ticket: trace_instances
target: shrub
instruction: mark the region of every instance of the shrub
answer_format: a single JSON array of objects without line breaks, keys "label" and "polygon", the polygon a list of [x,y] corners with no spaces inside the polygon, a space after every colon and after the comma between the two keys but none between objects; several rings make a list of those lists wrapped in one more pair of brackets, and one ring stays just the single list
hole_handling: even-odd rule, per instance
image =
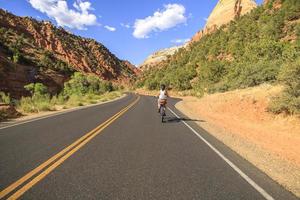
[{"label": "shrub", "polygon": [[231,89],[239,88],[243,88],[255,86],[263,83],[268,82],[275,81],[279,70],[280,66],[278,63],[274,62],[275,63],[267,62],[260,61],[256,63],[248,63],[242,64],[242,63],[233,67],[228,74],[227,82]]},{"label": "shrub", "polygon": [[13,58],[13,62],[15,63],[19,63],[20,59],[20,55],[19,51],[18,51],[14,53]]},{"label": "shrub", "polygon": [[76,71],[69,81],[64,84],[64,93],[69,96],[73,94],[79,95],[83,95],[87,93],[88,91],[88,83],[85,76],[82,74]]},{"label": "shrub", "polygon": [[79,96],[75,94],[74,94],[70,96],[69,97],[66,103],[66,104],[68,107],[81,106],[83,105],[83,97],[81,96]]},{"label": "shrub", "polygon": [[41,56],[39,64],[44,67],[50,68],[53,67],[53,61],[54,57],[53,54],[49,51],[45,51],[41,54],[43,55]]},{"label": "shrub", "polygon": [[25,86],[23,87],[27,90],[31,92],[30,93],[33,95],[30,97],[22,97],[20,101],[19,100],[18,108],[28,113],[32,112],[36,112],[53,110],[53,105],[51,104],[51,100],[50,96],[47,91],[47,87],[45,86],[41,83],[32,83]]},{"label": "shrub", "polygon": [[4,111],[0,110],[0,121],[4,120],[5,118],[6,120],[6,113]]},{"label": "shrub", "polygon": [[271,104],[270,103],[269,109],[271,112],[278,113],[296,114],[300,114],[300,63],[300,59],[298,59],[298,60],[291,64],[290,64],[283,66],[279,75],[279,79],[285,86],[285,88],[281,95],[275,98]]},{"label": "shrub", "polygon": [[41,70],[48,69],[52,69],[52,70],[60,72],[67,75],[70,75],[74,73],[74,69],[65,62],[55,57],[55,56],[52,52],[48,51],[44,51],[42,54],[42,55],[38,64],[39,64]]},{"label": "shrub", "polygon": [[114,90],[112,83],[110,82],[100,80],[97,76],[93,75],[85,75],[81,73],[77,72],[76,71],[69,81],[65,83],[64,88],[64,94],[67,96],[76,95],[81,96],[85,95],[89,93],[94,94],[102,94],[106,92],[110,92]]},{"label": "shrub", "polygon": [[[23,48],[24,44],[24,35],[22,34],[19,36],[17,36],[16,41],[15,41],[10,44],[8,44],[8,49],[12,54],[12,61],[15,63],[19,63],[23,61],[21,53],[21,49]],[[7,38],[7,36],[3,36],[6,38]]]},{"label": "shrub", "polygon": [[24,86],[25,89],[30,92],[33,96],[36,95],[44,95],[48,93],[47,91],[47,87],[41,83],[31,83],[29,84]]},{"label": "shrub", "polygon": [[155,90],[159,88],[159,82],[157,80],[153,80],[149,79],[151,80],[146,80],[145,85],[147,89],[151,90]]},{"label": "shrub", "polygon": [[37,95],[33,97],[22,97],[20,101],[19,102],[18,108],[27,113],[35,112],[48,111],[53,110],[53,107],[50,102],[50,97],[46,95],[47,96],[41,96]]},{"label": "shrub", "polygon": [[52,97],[51,100],[51,105],[63,105],[67,100],[62,93],[61,93],[57,95]]},{"label": "shrub", "polygon": [[3,102],[1,103],[10,104],[11,103],[11,99],[9,93],[7,96],[4,92],[0,92],[0,103]]}]

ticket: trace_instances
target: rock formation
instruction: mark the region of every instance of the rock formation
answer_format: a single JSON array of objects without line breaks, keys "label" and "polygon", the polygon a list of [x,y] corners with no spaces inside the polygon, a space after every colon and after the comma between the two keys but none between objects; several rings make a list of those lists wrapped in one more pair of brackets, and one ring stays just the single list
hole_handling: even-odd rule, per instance
[{"label": "rock formation", "polygon": [[220,27],[241,16],[247,13],[257,6],[257,5],[254,0],[219,0],[219,1],[215,7],[207,20],[207,22],[203,30],[201,30],[195,34],[191,40],[191,42],[195,42],[200,40],[203,36],[211,33],[215,31]]},{"label": "rock formation", "polygon": [[8,119],[11,118],[16,118],[21,116],[21,112],[20,114],[13,106],[9,104],[5,104],[0,102],[0,123],[3,119],[3,121]]},{"label": "rock formation", "polygon": [[282,0],[272,0],[274,1],[270,0],[264,0],[263,3],[264,5],[268,5],[269,3],[273,2],[272,7],[275,9],[280,9],[282,4]]},{"label": "rock formation", "polygon": [[154,67],[160,63],[161,62],[167,59],[168,56],[172,56],[177,50],[183,47],[184,46],[177,46],[173,47],[160,50],[156,52],[155,52],[147,57],[146,60],[138,67],[143,71],[144,71],[152,67]]},{"label": "rock formation", "polygon": [[[136,76],[137,70],[134,66],[127,61],[120,60],[103,45],[92,39],[83,38],[72,34],[62,28],[58,28],[47,21],[38,21],[29,17],[19,17],[0,9],[0,56],[1,60],[0,65],[0,91],[10,92],[14,96],[25,95],[24,84],[32,82],[36,82],[40,81],[44,83],[55,93],[62,88],[63,84],[71,75],[65,72],[67,68],[70,71],[78,71],[84,73],[92,73],[98,76],[102,79],[118,83],[129,83],[131,79]],[[13,60],[12,50],[18,52],[26,62],[21,62],[14,63]],[[46,54],[46,64],[41,63]],[[22,45],[16,44],[20,40]]]}]

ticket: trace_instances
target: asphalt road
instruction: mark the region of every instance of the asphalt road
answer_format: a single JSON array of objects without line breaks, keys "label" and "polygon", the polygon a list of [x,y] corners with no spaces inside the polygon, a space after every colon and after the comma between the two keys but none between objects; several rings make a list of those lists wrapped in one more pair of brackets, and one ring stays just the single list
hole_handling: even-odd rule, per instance
[{"label": "asphalt road", "polygon": [[[125,97],[116,101],[79,110],[45,118],[5,128],[0,128],[0,196],[4,199],[8,198],[33,199],[157,199],[210,199],[252,199],[298,199],[280,186],[259,170],[195,124],[195,119],[189,119],[178,111],[173,105],[178,99],[169,100],[169,107],[177,116],[167,109],[167,123],[161,123],[156,108],[156,100],[152,97],[140,96],[129,94]],[[66,149],[72,142],[74,146]]]}]

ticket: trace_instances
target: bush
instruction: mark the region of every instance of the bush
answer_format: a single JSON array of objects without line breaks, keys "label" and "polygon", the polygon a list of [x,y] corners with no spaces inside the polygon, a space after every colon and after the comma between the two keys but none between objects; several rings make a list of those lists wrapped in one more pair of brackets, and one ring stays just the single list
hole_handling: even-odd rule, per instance
[{"label": "bush", "polygon": [[66,104],[68,107],[81,106],[83,105],[83,97],[81,96],[79,96],[75,94],[74,94],[70,96],[69,97],[66,103]]},{"label": "bush", "polygon": [[33,97],[22,97],[20,101],[19,102],[18,108],[27,113],[38,112],[44,111],[48,111],[53,110],[53,108],[50,102],[50,98],[46,96],[37,96]]},{"label": "bush", "polygon": [[69,81],[64,84],[64,95],[69,96],[74,95],[81,96],[85,95],[89,93],[94,94],[102,94],[106,92],[110,92],[114,90],[112,83],[110,82],[100,80],[97,76],[93,75],[85,75],[81,73],[77,72],[76,71]]},{"label": "bush", "polygon": [[44,51],[42,54],[42,55],[38,64],[41,68],[40,68],[41,70],[48,69],[52,69],[52,70],[60,72],[67,75],[70,75],[74,73],[74,69],[71,67],[65,62],[56,58],[54,54],[52,52],[48,51]]},{"label": "bush", "polygon": [[147,89],[152,90],[157,90],[158,89],[160,84],[159,83],[157,80],[153,80],[149,79],[151,80],[146,80],[145,85]]},{"label": "bush", "polygon": [[51,100],[50,96],[47,91],[47,87],[45,86],[41,83],[32,83],[25,86],[23,87],[27,90],[31,92],[30,93],[33,95],[30,97],[22,97],[20,101],[19,100],[18,108],[27,113],[36,112],[53,110],[53,105],[51,104]]},{"label": "bush", "polygon": [[13,58],[13,62],[15,63],[19,63],[20,59],[20,53],[17,51],[18,52],[14,53]]},{"label": "bush", "polygon": [[62,95],[64,94],[60,94],[52,97],[50,102],[52,106],[57,105],[62,105],[66,102],[66,98]]},{"label": "bush", "polygon": [[31,83],[29,84],[24,86],[25,89],[30,92],[33,96],[36,95],[44,95],[48,93],[47,88],[46,86],[41,83]]},{"label": "bush", "polygon": [[11,103],[11,99],[9,93],[7,96],[4,92],[0,92],[0,103],[10,104]]},{"label": "bush", "polygon": [[277,63],[266,62],[260,61],[261,62],[250,64],[251,63],[242,64],[242,63],[233,67],[228,74],[227,82],[230,88],[230,89],[241,88],[252,87],[267,82],[275,81],[280,67],[281,66]]},{"label": "bush", "polygon": [[[21,54],[22,49],[24,45],[24,35],[22,34],[18,36],[17,36],[15,41],[10,44],[8,44],[8,49],[12,54],[12,61],[15,63],[19,63],[23,61],[23,58]],[[8,38],[7,36],[4,36],[4,38]],[[7,40],[5,39],[2,41]]]},{"label": "bush", "polygon": [[281,96],[275,98],[271,104],[270,103],[269,109],[271,112],[278,113],[296,114],[300,114],[300,59],[298,59],[298,60],[291,64],[290,64],[283,66],[279,75],[279,79],[285,86],[285,88],[281,95]]},{"label": "bush", "polygon": [[6,115],[6,113],[4,111],[0,110],[0,121],[1,121],[7,118]]},{"label": "bush", "polygon": [[[18,104],[18,108],[23,111],[27,113],[33,112],[37,112],[50,110],[54,110],[55,105],[66,105],[68,107],[81,106],[85,104],[93,103],[97,103],[99,100],[103,100],[101,96],[105,96],[105,98],[110,98],[110,92],[114,90],[114,88],[111,82],[104,81],[100,80],[97,76],[93,75],[85,75],[81,73],[76,72],[69,81],[65,83],[64,89],[62,93],[56,95],[51,98],[49,93],[47,87],[41,83],[31,83],[23,87],[31,93],[32,97],[22,97]],[[108,93],[107,95],[103,95],[104,93]],[[1,92],[0,95],[1,98]]]},{"label": "bush", "polygon": [[274,98],[270,104],[268,108],[269,111],[274,113],[277,114],[283,113],[288,114],[300,114],[300,97],[296,98],[293,96],[292,96],[286,92],[283,92],[281,96],[277,97]]}]

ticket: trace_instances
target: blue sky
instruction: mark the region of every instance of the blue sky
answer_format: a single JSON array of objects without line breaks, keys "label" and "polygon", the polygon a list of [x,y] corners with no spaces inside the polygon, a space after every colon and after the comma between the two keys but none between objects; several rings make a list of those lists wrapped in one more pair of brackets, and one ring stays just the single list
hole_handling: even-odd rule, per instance
[{"label": "blue sky", "polygon": [[[176,42],[180,42],[191,37],[205,25],[205,20],[219,0],[118,0],[22,0],[0,0],[0,7],[20,16],[31,16],[40,20],[49,20],[56,25],[60,25],[67,29],[75,34],[94,39],[103,44],[120,58],[128,60],[134,64],[140,64],[150,54],[160,49],[178,45]],[[264,0],[256,0],[259,5]]]}]

